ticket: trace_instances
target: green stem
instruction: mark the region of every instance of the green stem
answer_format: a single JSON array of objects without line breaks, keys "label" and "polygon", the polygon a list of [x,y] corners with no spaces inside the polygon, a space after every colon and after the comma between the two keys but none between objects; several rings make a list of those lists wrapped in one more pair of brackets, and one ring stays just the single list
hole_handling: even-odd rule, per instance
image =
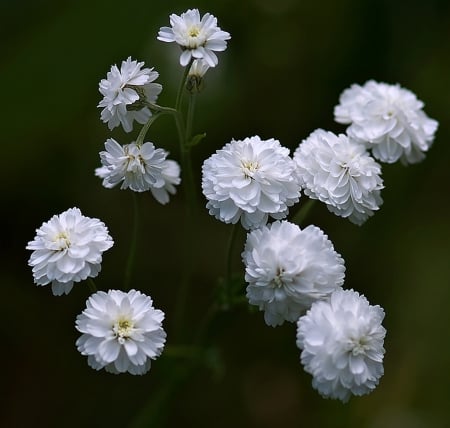
[{"label": "green stem", "polygon": [[140,131],[136,141],[136,144],[139,148],[143,144],[146,134],[152,123],[156,121],[160,116],[162,113],[160,112],[156,112],[158,113],[153,114],[145,124]]},{"label": "green stem", "polygon": [[[175,117],[178,132],[179,140],[179,146],[181,161],[181,166],[183,171],[186,171],[187,161],[188,156],[186,152],[187,140],[186,129],[183,125],[181,118],[181,106],[187,78],[192,63],[192,59],[191,61],[184,69],[177,92],[175,105],[175,109],[178,113],[178,117]],[[190,125],[187,125],[188,128]]]},{"label": "green stem", "polygon": [[180,146],[181,166],[182,172],[184,177],[183,182],[185,194],[185,205],[186,213],[184,219],[183,253],[183,261],[181,282],[178,292],[174,318],[174,340],[178,341],[183,332],[183,327],[185,324],[185,315],[195,255],[192,246],[195,241],[194,237],[193,222],[195,220],[196,200],[196,195],[190,148],[187,143],[192,129],[192,124],[194,113],[195,102],[190,99],[185,126],[182,120],[182,116],[180,112],[182,95],[190,67],[190,63],[185,69],[177,96],[175,109],[178,113],[175,117],[177,125]]},{"label": "green stem", "polygon": [[[164,107],[156,104],[148,103],[147,102],[147,106],[151,109],[157,112],[152,116],[141,131],[138,137],[138,141],[143,140],[148,129],[153,122],[159,117],[165,114],[173,115],[176,125],[179,139],[184,144],[185,133],[186,135],[185,128],[183,118],[180,111],[176,109],[168,107]],[[141,134],[143,135],[141,138]]]},{"label": "green stem", "polygon": [[291,221],[296,224],[302,226],[308,216],[312,210],[313,206],[315,205],[316,201],[315,199],[308,199],[305,203],[301,204],[301,205],[298,211],[296,212]]},{"label": "green stem", "polygon": [[181,104],[183,92],[185,88],[185,86],[186,80],[192,63],[192,59],[191,61],[185,68],[183,72],[183,74],[181,78],[177,93],[175,107],[176,110],[179,111],[181,110]]},{"label": "green stem", "polygon": [[194,93],[189,95],[189,100],[187,113],[186,126],[186,143],[187,141],[188,143],[192,136],[192,130],[194,115],[196,100],[196,94]]},{"label": "green stem", "polygon": [[130,288],[136,253],[138,236],[139,226],[139,210],[137,196],[135,192],[133,192],[133,226],[131,240],[130,248],[127,261],[124,279],[124,286],[125,290],[129,290]]},{"label": "green stem", "polygon": [[98,291],[97,287],[94,281],[90,276],[88,279],[88,286],[91,292],[94,293]]},{"label": "green stem", "polygon": [[191,151],[191,147],[187,146],[192,136],[192,132],[196,99],[196,94],[190,94],[189,99],[186,121],[185,144],[185,149],[184,147],[185,155],[185,181],[186,197],[188,206],[193,215],[195,214],[195,210],[197,205],[197,195],[194,176],[193,172]]},{"label": "green stem", "polygon": [[232,270],[233,250],[235,245],[237,234],[238,226],[237,224],[233,224],[228,245],[227,264],[226,280],[225,285],[226,289],[225,296],[226,296],[224,309],[227,310],[230,308],[232,301],[233,296],[232,295]]},{"label": "green stem", "polygon": [[[165,107],[155,104],[147,103],[147,106],[151,109],[158,112],[155,116],[158,115],[168,114],[172,115],[175,121],[176,126],[178,135],[179,142],[179,146],[181,162],[182,169],[184,169],[186,162],[186,152],[185,147],[187,146],[186,139],[186,129],[182,115],[180,110],[175,108]],[[145,136],[144,128],[139,135],[140,136],[143,132]]]}]

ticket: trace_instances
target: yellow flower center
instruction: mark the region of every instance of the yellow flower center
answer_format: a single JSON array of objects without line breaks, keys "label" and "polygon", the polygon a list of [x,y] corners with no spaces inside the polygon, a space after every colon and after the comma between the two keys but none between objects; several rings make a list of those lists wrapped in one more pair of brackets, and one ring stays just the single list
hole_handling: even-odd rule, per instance
[{"label": "yellow flower center", "polygon": [[189,30],[188,33],[190,37],[198,37],[200,33],[200,29],[196,26],[192,26]]},{"label": "yellow flower center", "polygon": [[276,275],[273,279],[273,281],[272,283],[274,288],[280,288],[284,286],[283,277],[284,269],[280,267],[278,267],[277,270]]},{"label": "yellow flower center", "polygon": [[58,250],[61,251],[69,248],[71,244],[70,239],[67,233],[65,232],[60,232],[55,236],[54,241],[57,245],[58,246]]},{"label": "yellow flower center", "polygon": [[258,170],[260,166],[258,162],[256,161],[241,161],[241,167],[244,174],[246,178],[252,178],[254,173]]},{"label": "yellow flower center", "polygon": [[131,334],[134,327],[134,325],[132,321],[126,318],[122,318],[117,321],[113,329],[116,335],[120,338],[128,338]]},{"label": "yellow flower center", "polygon": [[363,354],[367,353],[366,352],[369,348],[368,341],[366,337],[362,336],[362,337],[355,339],[356,338],[351,339],[350,348],[351,353],[355,356]]}]

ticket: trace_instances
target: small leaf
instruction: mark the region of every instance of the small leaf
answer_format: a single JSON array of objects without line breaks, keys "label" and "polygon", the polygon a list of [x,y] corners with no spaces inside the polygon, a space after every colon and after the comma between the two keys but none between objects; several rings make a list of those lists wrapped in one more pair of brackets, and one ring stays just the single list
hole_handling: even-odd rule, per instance
[{"label": "small leaf", "polygon": [[198,134],[192,137],[187,143],[187,147],[193,147],[197,145],[206,137],[206,133],[201,133],[203,134]]}]

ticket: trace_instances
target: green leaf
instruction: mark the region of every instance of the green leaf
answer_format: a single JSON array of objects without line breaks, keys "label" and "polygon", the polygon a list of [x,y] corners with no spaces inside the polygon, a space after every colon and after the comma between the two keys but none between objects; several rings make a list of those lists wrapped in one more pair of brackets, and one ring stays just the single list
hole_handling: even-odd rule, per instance
[{"label": "green leaf", "polygon": [[206,137],[206,133],[201,133],[203,134],[198,134],[192,137],[187,143],[187,147],[193,147],[197,145]]}]

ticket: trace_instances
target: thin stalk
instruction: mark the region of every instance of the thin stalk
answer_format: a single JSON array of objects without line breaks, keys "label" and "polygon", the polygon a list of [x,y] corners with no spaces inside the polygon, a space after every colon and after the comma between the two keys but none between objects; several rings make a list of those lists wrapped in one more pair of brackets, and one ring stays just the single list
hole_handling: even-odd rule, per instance
[{"label": "thin stalk", "polygon": [[185,192],[185,205],[186,213],[184,219],[183,250],[183,261],[181,281],[177,296],[177,300],[174,317],[174,332],[175,340],[179,340],[185,323],[185,316],[194,262],[195,250],[192,246],[195,241],[194,225],[196,204],[195,187],[190,149],[187,144],[192,129],[192,125],[194,114],[195,103],[190,99],[184,128],[180,111],[182,95],[190,67],[190,63],[186,68],[178,92],[175,110],[179,113],[175,117],[177,125],[180,146],[181,166],[184,177],[183,181]]},{"label": "thin stalk", "polygon": [[315,205],[316,201],[315,199],[309,199],[303,204],[301,204],[300,208],[293,217],[291,221],[296,224],[302,226],[305,221],[307,217],[311,212],[314,205]]},{"label": "thin stalk", "polygon": [[138,237],[139,225],[139,210],[137,196],[135,192],[131,192],[133,193],[133,224],[131,240],[126,267],[124,279],[124,286],[125,290],[129,290],[130,288],[132,277],[132,273],[134,266],[136,255]]},{"label": "thin stalk", "polygon": [[[147,102],[147,106],[151,109],[157,112],[149,119],[150,124],[146,124],[147,129],[142,129],[138,137],[138,141],[143,133],[142,142],[149,127],[156,119],[162,115],[166,114],[173,115],[177,129],[179,140],[183,142],[184,147],[184,140],[186,132],[185,131],[185,127],[184,123],[183,118],[180,111],[176,109],[168,107],[164,107],[156,104],[148,103]],[[152,121],[153,116],[154,118]]]},{"label": "thin stalk", "polygon": [[187,112],[186,125],[186,142],[187,142],[191,139],[192,135],[192,129],[194,117],[195,108],[196,100],[196,94],[194,93],[189,95],[189,99]]},{"label": "thin stalk", "polygon": [[186,81],[192,62],[192,60],[185,68],[183,72],[182,78],[181,78],[176,97],[175,109],[178,111],[182,110],[181,109],[181,105],[182,97],[185,86]]},{"label": "thin stalk", "polygon": [[190,94],[189,98],[186,121],[185,140],[185,181],[186,197],[188,206],[193,216],[197,205],[197,194],[195,184],[192,164],[191,147],[187,146],[192,136],[192,132],[196,99],[196,94]]},{"label": "thin stalk", "polygon": [[88,286],[91,292],[94,293],[98,291],[97,287],[94,281],[90,276],[88,279]]},{"label": "thin stalk", "polygon": [[226,302],[225,300],[226,307],[223,309],[229,309],[231,305],[232,299],[232,270],[233,250],[235,245],[237,234],[238,226],[237,224],[233,224],[228,245],[227,263],[226,284],[225,282],[226,291],[225,296],[226,294]]},{"label": "thin stalk", "polygon": [[146,135],[152,123],[156,121],[163,113],[159,112],[157,112],[151,116],[145,124],[140,131],[136,141],[136,144],[139,148],[143,143]]}]

